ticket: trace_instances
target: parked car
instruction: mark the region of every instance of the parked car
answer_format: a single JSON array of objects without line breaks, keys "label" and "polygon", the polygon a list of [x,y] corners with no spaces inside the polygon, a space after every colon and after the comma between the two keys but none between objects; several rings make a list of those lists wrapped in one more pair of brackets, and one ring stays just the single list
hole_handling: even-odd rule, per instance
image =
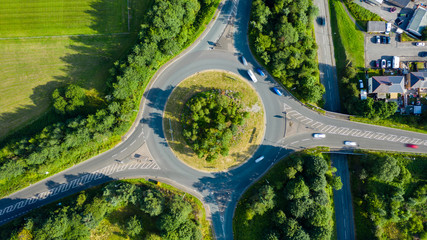
[{"label": "parked car", "polygon": [[256,70],[260,76],[264,77],[265,75],[265,74],[261,68],[257,68]]},{"label": "parked car", "polygon": [[391,68],[391,61],[389,61],[391,60],[387,61],[387,68]]},{"label": "parked car", "polygon": [[406,147],[417,149],[418,147],[418,145],[412,144],[406,144]]},{"label": "parked car", "polygon": [[396,11],[397,10],[396,7],[393,7],[388,10],[392,13]]},{"label": "parked car", "polygon": [[243,65],[245,66],[249,65],[248,64],[244,56],[241,56],[241,60]]},{"label": "parked car", "polygon": [[385,37],[386,43],[386,44],[390,44],[391,40],[391,37]]},{"label": "parked car", "polygon": [[427,57],[427,52],[419,52],[419,56],[422,57]]},{"label": "parked car", "polygon": [[379,43],[377,44],[381,43],[381,41],[380,36],[376,35],[375,38],[376,43]]},{"label": "parked car", "polygon": [[403,20],[399,18],[398,17],[395,21],[396,25],[398,25],[398,26],[402,24],[403,22]]},{"label": "parked car", "polygon": [[385,36],[381,36],[381,43],[384,44],[386,43],[386,37]]},{"label": "parked car", "polygon": [[425,46],[425,43],[423,42],[418,42],[414,44],[417,46]]},{"label": "parked car", "polygon": [[381,68],[384,68],[382,69],[386,68],[386,61],[387,60],[383,59],[381,61]]},{"label": "parked car", "polygon": [[360,89],[363,89],[364,85],[362,80],[360,78],[359,81],[359,85]]},{"label": "parked car", "polygon": [[254,74],[251,70],[247,70],[247,72],[252,81],[255,83],[257,82],[257,79]]},{"label": "parked car", "polygon": [[344,141],[344,144],[348,146],[357,146],[357,143],[352,141]]},{"label": "parked car", "polygon": [[313,136],[313,138],[324,138],[327,136],[325,134],[321,133],[314,133]]},{"label": "parked car", "polygon": [[376,60],[375,63],[375,67],[378,68],[380,67],[380,60]]},{"label": "parked car", "polygon": [[282,96],[283,94],[282,93],[278,88],[274,87],[273,88],[274,91],[277,95]]}]

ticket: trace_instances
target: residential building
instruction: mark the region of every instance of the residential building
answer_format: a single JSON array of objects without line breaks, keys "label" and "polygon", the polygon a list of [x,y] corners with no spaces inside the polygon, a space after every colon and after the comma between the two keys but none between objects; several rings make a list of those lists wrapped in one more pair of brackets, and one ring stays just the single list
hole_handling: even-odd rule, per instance
[{"label": "residential building", "polygon": [[411,89],[416,90],[418,91],[418,95],[420,95],[422,93],[427,93],[427,72],[412,72],[408,74],[407,75],[407,88],[411,90]]},{"label": "residential building", "polygon": [[423,29],[427,27],[427,9],[421,6],[418,6],[413,15],[408,25],[406,30],[411,33],[419,37],[421,37]]},{"label": "residential building", "polygon": [[406,92],[405,85],[405,76],[374,76],[368,79],[368,94],[374,95],[378,98],[383,99],[387,98],[387,94],[390,94],[390,99],[398,99],[398,94],[403,94]]},{"label": "residential building", "polygon": [[401,8],[404,8],[409,4],[410,0],[387,0],[388,2]]}]

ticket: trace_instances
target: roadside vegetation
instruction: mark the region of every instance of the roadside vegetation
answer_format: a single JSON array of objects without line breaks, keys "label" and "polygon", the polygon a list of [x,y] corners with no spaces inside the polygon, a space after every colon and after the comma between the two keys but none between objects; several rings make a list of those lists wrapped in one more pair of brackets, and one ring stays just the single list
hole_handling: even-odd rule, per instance
[{"label": "roadside vegetation", "polygon": [[347,8],[353,17],[356,21],[358,25],[362,27],[365,32],[367,29],[367,22],[370,21],[382,21],[381,17],[378,15],[370,11],[354,2],[354,0],[344,0],[344,2]]},{"label": "roadside vegetation", "polygon": [[176,156],[187,164],[195,168],[207,171],[221,171],[240,164],[250,158],[262,141],[264,134],[265,124],[263,103],[254,88],[239,76],[228,72],[218,71],[207,71],[195,74],[182,81],[174,89],[167,101],[163,118],[163,124],[165,135],[171,148]]},{"label": "roadside vegetation", "polygon": [[199,200],[174,188],[163,184],[159,187],[142,179],[116,181],[83,191],[56,202],[35,210],[0,227],[0,239],[117,239],[146,239],[150,240],[163,239],[186,239],[190,240],[205,239],[211,240],[213,238],[209,223],[206,219],[205,210]]},{"label": "roadside vegetation", "polygon": [[47,126],[41,131],[35,134],[22,137],[11,138],[3,144],[0,150],[0,196],[4,196],[27,186],[48,176],[47,172],[54,174],[75,164],[110,148],[120,141],[121,136],[128,131],[134,120],[144,90],[150,79],[160,66],[190,44],[201,32],[212,17],[219,1],[176,0],[171,1],[157,0],[148,12],[146,21],[138,35],[138,43],[125,61],[117,61],[110,71],[111,77],[105,79],[106,90],[104,104],[91,114],[87,115],[83,112],[73,112],[78,117],[70,117],[66,120],[56,122]]},{"label": "roadside vegetation", "polygon": [[416,155],[400,153],[380,152],[366,152],[365,156],[349,156],[349,165],[351,174],[352,196],[355,215],[356,233],[357,239],[427,239],[427,230],[425,224],[427,220],[427,209],[426,205],[427,195],[427,157],[423,155]]},{"label": "roadside vegetation", "polygon": [[273,240],[278,239],[331,239],[334,229],[334,222],[332,188],[341,189],[342,185],[340,177],[334,177],[335,168],[331,168],[329,160],[319,152],[323,149],[318,148],[296,153],[284,159],[273,167],[269,172],[245,192],[238,204],[233,221],[234,238],[238,240],[263,239]]},{"label": "roadside vegetation", "polygon": [[272,2],[264,0],[254,0],[252,6],[251,19],[249,25],[249,36],[251,47],[257,57],[273,76],[295,95],[299,99],[305,102],[322,105],[322,97],[325,90],[319,79],[319,72],[317,62],[317,47],[314,36],[313,29],[313,22],[319,10],[314,6],[311,0],[281,1]]}]

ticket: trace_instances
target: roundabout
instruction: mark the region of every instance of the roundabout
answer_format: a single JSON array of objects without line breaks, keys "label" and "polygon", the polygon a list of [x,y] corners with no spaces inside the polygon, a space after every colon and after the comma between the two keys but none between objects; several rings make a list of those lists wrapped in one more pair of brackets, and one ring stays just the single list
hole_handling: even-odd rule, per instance
[{"label": "roundabout", "polygon": [[[152,80],[144,95],[140,110],[142,114],[136,120],[133,130],[121,144],[110,150],[71,168],[48,178],[0,200],[0,224],[7,222],[33,209],[104,182],[126,178],[151,178],[163,181],[198,197],[204,204],[208,212],[217,239],[233,239],[232,221],[235,207],[244,191],[278,161],[293,152],[316,146],[324,146],[344,150],[355,149],[343,145],[343,141],[354,141],[359,143],[357,148],[425,153],[427,148],[427,137],[423,134],[345,121],[324,116],[307,108],[279,85],[271,76],[259,77],[257,83],[251,82],[247,73],[248,69],[253,71],[259,66],[250,51],[247,41],[247,27],[250,15],[251,1],[237,1],[225,0],[214,23],[206,30],[206,34],[202,37],[186,52],[177,57]],[[169,97],[182,81],[196,74],[213,69],[227,72],[241,77],[256,90],[264,106],[265,132],[258,134],[260,143],[250,159],[240,165],[227,171],[210,172],[197,170],[178,159],[169,145],[169,121],[164,120],[166,105]],[[325,133],[327,138],[320,140],[311,138],[313,133]],[[419,149],[406,149],[404,143],[411,143],[420,145]],[[243,65],[238,59],[242,54],[247,60],[248,66]],[[283,96],[279,96],[271,90],[275,87],[283,91]],[[212,43],[221,42],[221,46],[212,49]],[[262,161],[256,163],[257,156],[265,156]],[[234,19],[233,24],[229,25],[230,19]],[[226,31],[233,25],[231,32]]]},{"label": "roundabout", "polygon": [[[169,97],[165,109],[163,117],[163,131],[168,143],[176,157],[188,165],[199,170],[212,172],[225,170],[238,165],[244,162],[251,157],[258,147],[262,140],[265,128],[263,104],[255,89],[248,82],[237,75],[222,71],[216,71],[212,70],[194,74],[177,85]],[[225,155],[219,154],[217,159],[209,161],[205,157],[199,158],[192,148],[187,144],[188,140],[183,135],[183,114],[185,109],[187,109],[186,103],[199,93],[205,93],[208,91],[212,91],[236,102],[241,106],[241,111],[247,111],[248,117],[241,126],[229,123],[227,124],[229,130],[232,124],[235,128],[230,143],[226,146],[229,150]],[[220,133],[227,129],[213,129]],[[203,110],[209,112],[210,108]],[[212,114],[211,118],[217,117]],[[199,132],[205,129],[198,129]]]}]

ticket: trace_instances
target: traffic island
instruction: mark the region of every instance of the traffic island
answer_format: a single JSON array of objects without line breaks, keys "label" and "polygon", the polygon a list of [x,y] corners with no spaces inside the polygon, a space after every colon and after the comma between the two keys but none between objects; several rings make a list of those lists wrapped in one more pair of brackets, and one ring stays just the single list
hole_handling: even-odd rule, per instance
[{"label": "traffic island", "polygon": [[[222,171],[241,164],[251,157],[262,141],[265,129],[264,107],[261,100],[256,91],[247,81],[232,73],[221,71],[208,71],[198,73],[182,81],[172,92],[167,102],[163,118],[163,129],[169,145],[177,158],[193,168],[206,171]],[[221,124],[208,124],[209,121],[217,121],[218,115],[223,115],[224,121],[220,120]],[[216,103],[206,105],[202,103],[211,99],[218,99]],[[197,139],[201,136],[194,132],[209,131],[209,133],[204,134],[203,139]],[[200,108],[206,108],[204,114],[200,114]],[[217,144],[212,144],[212,139],[216,137]],[[207,117],[206,122],[199,119]],[[222,106],[212,106],[218,103]],[[202,125],[197,127],[193,124]],[[198,110],[198,114],[193,113]]]}]

